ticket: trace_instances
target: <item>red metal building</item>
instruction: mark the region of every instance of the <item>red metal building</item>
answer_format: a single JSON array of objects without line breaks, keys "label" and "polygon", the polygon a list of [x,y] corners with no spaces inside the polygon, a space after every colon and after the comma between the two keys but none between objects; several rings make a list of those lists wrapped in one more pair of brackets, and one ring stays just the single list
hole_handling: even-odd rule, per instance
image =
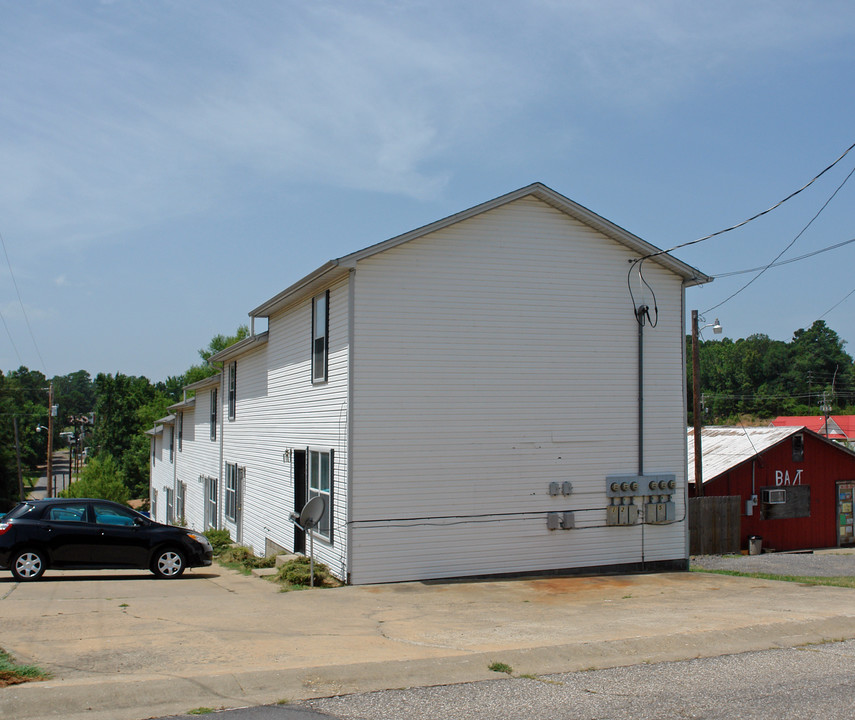
[{"label": "red metal building", "polygon": [[[853,517],[853,490],[855,486],[855,452],[804,427],[709,427],[702,430],[702,476],[705,495],[741,496],[741,546],[747,549],[749,536],[761,536],[764,549],[792,550],[855,545]],[[690,495],[694,496],[694,436],[690,429],[688,440]]]}]

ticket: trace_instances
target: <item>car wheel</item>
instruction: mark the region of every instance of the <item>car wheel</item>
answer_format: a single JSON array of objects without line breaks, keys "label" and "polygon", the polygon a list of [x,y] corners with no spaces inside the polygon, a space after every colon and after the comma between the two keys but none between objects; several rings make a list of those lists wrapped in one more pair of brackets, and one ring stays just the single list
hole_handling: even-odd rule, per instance
[{"label": "car wheel", "polygon": [[157,577],[164,578],[173,578],[178,577],[184,572],[185,564],[183,555],[178,551],[174,549],[168,549],[159,551],[152,564],[151,570]]},{"label": "car wheel", "polygon": [[46,559],[41,550],[27,549],[19,552],[13,557],[11,565],[11,571],[14,577],[20,581],[31,581],[40,578],[46,569]]}]

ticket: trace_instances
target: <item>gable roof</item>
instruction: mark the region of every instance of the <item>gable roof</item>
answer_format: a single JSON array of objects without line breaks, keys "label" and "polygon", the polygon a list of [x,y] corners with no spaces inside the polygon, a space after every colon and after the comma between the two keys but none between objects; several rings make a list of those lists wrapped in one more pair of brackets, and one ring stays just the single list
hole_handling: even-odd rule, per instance
[{"label": "gable roof", "polygon": [[704,274],[622,228],[541,183],[537,182],[440,220],[342,257],[328,262],[248,313],[252,317],[268,317],[289,304],[297,297],[318,290],[356,266],[358,261],[449,226],[526,197],[534,197],[624,245],[641,257],[658,254],[650,260],[660,264],[683,278],[686,286],[695,285],[711,282],[713,278]]},{"label": "gable roof", "polygon": [[[768,427],[741,427],[711,426],[702,429],[702,482],[706,484],[726,472],[745,462],[750,460],[794,435],[801,433],[807,433],[828,444],[841,452],[855,456],[852,451],[840,444],[803,426]],[[688,428],[688,471],[689,482],[694,484],[694,429]]]},{"label": "gable roof", "polygon": [[772,421],[772,425],[776,427],[783,427],[797,425],[803,426],[815,432],[831,439],[844,440],[855,438],[855,415],[845,415],[829,416],[828,425],[826,433],[826,419],[824,415],[818,416],[779,416]]},{"label": "gable roof", "polygon": [[[734,427],[714,426],[703,428],[701,434],[702,444],[702,482],[706,484],[723,473],[744,462],[751,459],[790,437],[804,430],[803,426],[794,427]],[[688,475],[690,483],[694,483],[695,474],[694,431],[690,428],[688,432]]]}]

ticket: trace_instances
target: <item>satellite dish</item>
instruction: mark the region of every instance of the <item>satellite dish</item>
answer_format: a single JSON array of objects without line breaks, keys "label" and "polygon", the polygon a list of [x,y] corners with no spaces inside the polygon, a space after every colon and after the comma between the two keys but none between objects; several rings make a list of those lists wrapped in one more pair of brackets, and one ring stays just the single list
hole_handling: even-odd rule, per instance
[{"label": "satellite dish", "polygon": [[[309,531],[318,525],[326,510],[326,501],[325,497],[319,495],[311,499],[303,508],[299,515],[293,511],[288,518],[304,531]],[[313,546],[314,534],[309,532],[310,546],[310,587],[314,587],[314,567]]]},{"label": "satellite dish", "polygon": [[324,514],[326,509],[326,502],[324,497],[319,495],[313,498],[305,505],[300,514],[299,519],[299,525],[307,531],[317,526]]}]

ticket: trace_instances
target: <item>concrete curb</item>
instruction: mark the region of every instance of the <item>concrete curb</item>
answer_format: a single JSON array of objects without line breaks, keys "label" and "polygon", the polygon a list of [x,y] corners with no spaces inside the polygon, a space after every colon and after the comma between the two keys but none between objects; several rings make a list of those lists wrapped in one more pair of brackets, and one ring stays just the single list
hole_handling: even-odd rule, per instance
[{"label": "concrete curb", "polygon": [[790,621],[740,627],[730,631],[714,630],[530,648],[459,654],[430,659],[347,664],[280,670],[266,668],[238,673],[181,676],[133,675],[56,680],[13,686],[0,692],[0,717],[28,720],[59,718],[66,720],[138,720],[155,716],[184,713],[198,707],[239,707],[404,687],[439,685],[479,681],[501,677],[487,669],[491,662],[502,662],[512,666],[515,674],[544,674],[688,659],[803,645],[855,638],[855,616],[841,615],[814,620]]}]

